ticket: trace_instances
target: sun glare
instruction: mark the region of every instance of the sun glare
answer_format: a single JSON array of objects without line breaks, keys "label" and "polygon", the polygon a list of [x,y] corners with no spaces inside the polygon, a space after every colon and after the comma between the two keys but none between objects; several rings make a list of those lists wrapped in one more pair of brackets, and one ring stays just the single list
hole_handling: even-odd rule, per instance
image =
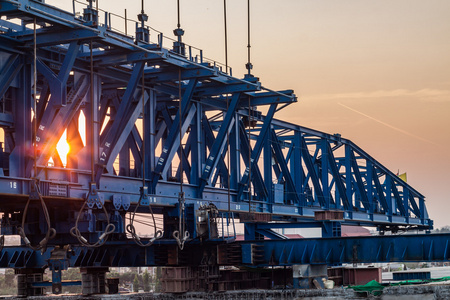
[{"label": "sun glare", "polygon": [[64,168],[67,164],[67,154],[68,154],[70,150],[70,146],[67,142],[67,130],[65,130],[58,143],[56,147],[59,155],[64,166]]}]

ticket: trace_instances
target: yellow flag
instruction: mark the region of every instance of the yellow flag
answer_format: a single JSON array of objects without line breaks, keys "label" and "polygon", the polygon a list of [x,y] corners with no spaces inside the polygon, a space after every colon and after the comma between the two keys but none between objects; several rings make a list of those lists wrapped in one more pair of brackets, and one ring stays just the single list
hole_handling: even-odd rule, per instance
[{"label": "yellow flag", "polygon": [[406,172],[397,176],[405,182],[407,182],[407,173]]}]

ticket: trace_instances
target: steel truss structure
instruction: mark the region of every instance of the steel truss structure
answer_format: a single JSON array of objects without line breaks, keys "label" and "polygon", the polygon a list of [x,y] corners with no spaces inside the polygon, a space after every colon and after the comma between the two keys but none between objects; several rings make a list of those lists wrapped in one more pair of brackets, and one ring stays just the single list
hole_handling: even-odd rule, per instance
[{"label": "steel truss structure", "polygon": [[[234,234],[214,229],[233,224],[235,218],[246,224],[246,242],[229,244],[240,246],[242,260],[232,260],[236,264],[253,264],[252,254],[243,249],[261,246],[266,252],[263,264],[269,264],[273,255],[277,262],[296,263],[314,255],[308,250],[324,247],[334,252],[321,258],[322,262],[346,262],[348,256],[333,249],[342,243],[339,239],[316,241],[321,246],[297,246],[302,255],[293,254],[298,248],[288,243],[310,243],[306,241],[283,241],[287,238],[272,229],[277,228],[322,227],[324,236],[340,236],[340,224],[375,226],[384,231],[403,229],[432,229],[423,196],[350,140],[275,119],[276,111],[298,101],[293,91],[273,91],[262,86],[258,78],[248,74],[242,79],[233,77],[230,69],[205,59],[202,50],[183,44],[180,33],[170,49],[164,47],[162,34],[155,36],[156,42],[151,42],[145,14],[140,14],[135,37],[113,30],[109,13],[102,19],[90,0],[81,17],[48,5],[42,1],[22,0],[1,0],[0,5],[0,125],[5,135],[0,164],[0,209],[3,213],[2,234],[28,236],[21,248],[4,248],[0,261],[1,267],[26,268],[41,267],[44,260],[51,259],[47,246],[57,252],[65,249],[64,266],[121,266],[183,264],[191,253],[209,251],[233,240]],[[145,239],[151,246],[141,249],[127,233],[127,216],[135,213],[158,215],[165,221],[160,226],[164,236]],[[363,253],[366,261],[389,261],[394,249]],[[70,148],[66,161],[55,148],[64,133]],[[25,246],[39,244],[45,234],[47,240],[42,244],[43,256]],[[271,254],[272,244],[289,254]],[[373,243],[384,249],[386,241],[381,238]],[[409,246],[403,255],[394,257],[408,261]],[[130,250],[136,259],[120,254]],[[185,253],[179,249],[185,242],[187,246]],[[46,209],[53,229],[46,221]],[[271,242],[260,241],[263,236],[270,238]],[[446,248],[442,259],[449,258]],[[91,245],[103,247],[91,249]]]}]

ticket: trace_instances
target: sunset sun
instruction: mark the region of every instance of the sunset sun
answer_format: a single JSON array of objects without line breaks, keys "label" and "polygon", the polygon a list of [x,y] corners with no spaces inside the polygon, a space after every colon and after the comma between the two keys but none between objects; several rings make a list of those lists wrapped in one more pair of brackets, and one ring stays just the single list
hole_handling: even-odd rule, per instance
[{"label": "sunset sun", "polygon": [[70,146],[67,141],[67,130],[66,130],[61,137],[56,147],[59,155],[64,166],[66,166],[67,162],[67,154],[68,154],[70,150]]}]

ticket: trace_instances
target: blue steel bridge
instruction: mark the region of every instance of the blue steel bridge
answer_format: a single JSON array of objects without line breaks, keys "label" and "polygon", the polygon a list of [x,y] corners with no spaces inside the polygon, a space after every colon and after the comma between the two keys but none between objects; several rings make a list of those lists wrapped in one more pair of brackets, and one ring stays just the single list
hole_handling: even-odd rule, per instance
[{"label": "blue steel bridge", "polygon": [[[112,29],[110,13],[97,10],[91,0],[85,4],[81,15],[61,10],[42,1],[22,0],[0,0],[0,124],[4,137],[0,154],[0,203],[2,235],[21,235],[22,246],[3,247],[0,257],[0,266],[22,270],[36,270],[48,264],[52,268],[86,267],[185,265],[199,264],[205,256],[220,257],[219,264],[254,265],[309,263],[339,264],[348,262],[431,261],[448,259],[448,235],[409,235],[356,239],[340,238],[341,224],[376,227],[381,233],[414,230],[430,230],[434,224],[428,215],[424,196],[351,141],[336,134],[329,134],[280,120],[274,117],[279,110],[301,106],[292,90],[275,91],[266,87],[250,71],[242,78],[234,77],[230,68],[204,58],[202,50],[185,44],[179,30],[175,41],[169,40],[160,33],[150,36],[145,13],[139,14],[139,21],[121,20],[134,25],[134,36]],[[322,228],[323,239],[289,240],[275,228]],[[55,148],[64,133],[70,148],[66,161]],[[245,225],[245,241],[235,241],[234,225],[239,222]],[[135,227],[143,217],[146,221],[145,233]]]}]

